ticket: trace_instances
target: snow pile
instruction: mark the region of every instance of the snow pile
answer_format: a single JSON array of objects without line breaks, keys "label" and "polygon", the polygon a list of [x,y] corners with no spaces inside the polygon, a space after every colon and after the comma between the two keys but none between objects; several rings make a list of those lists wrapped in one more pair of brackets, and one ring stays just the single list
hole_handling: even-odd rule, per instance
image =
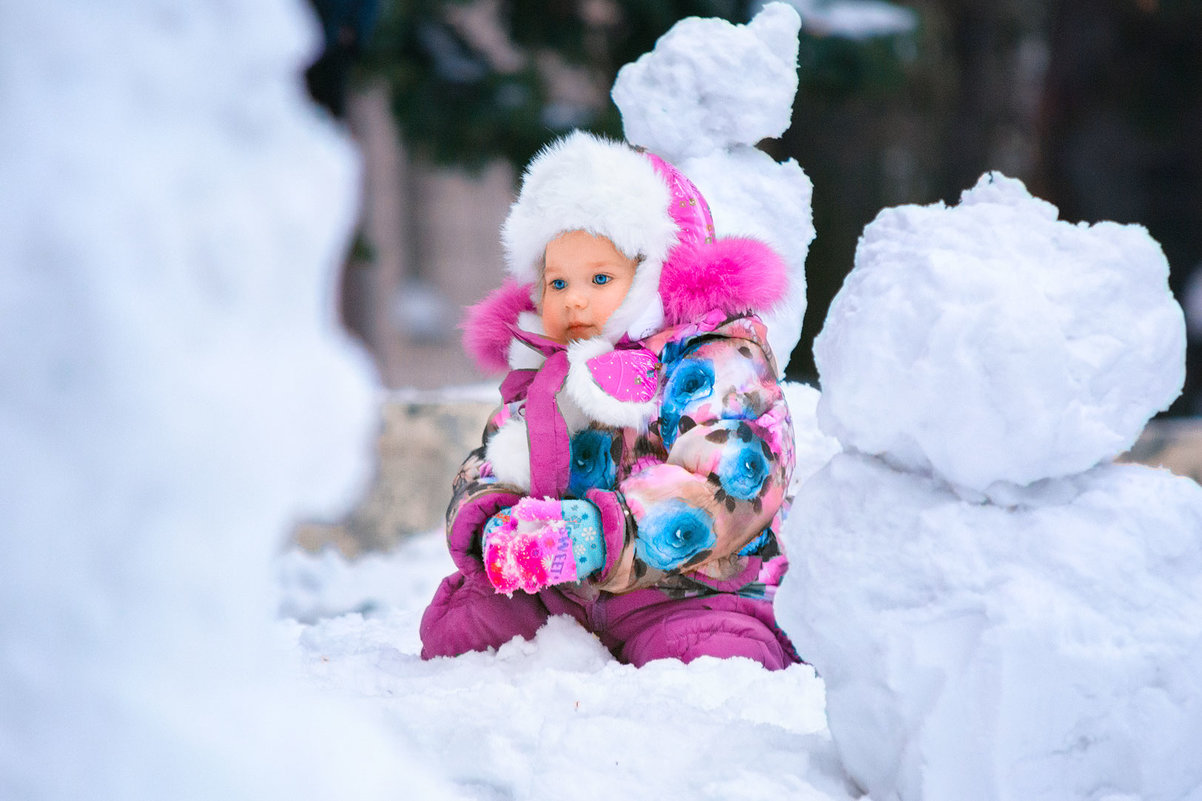
[{"label": "snow pile", "polygon": [[883,210],[865,230],[856,255],[856,267],[833,302],[813,351],[823,381],[819,422],[849,447],[914,471],[932,470],[953,483],[984,493],[996,482],[1019,484],[1080,472],[1131,447],[1151,415],[1168,407],[1183,385],[1185,344],[1182,311],[1167,289],[1168,264],[1158,245],[1142,227],[1104,222],[1091,226],[1058,221],[1056,207],[1030,196],[1021,182],[992,173],[965,192],[958,207],[908,206]]},{"label": "snow pile", "polygon": [[7,5],[0,31],[0,143],[0,266],[0,337],[7,381],[0,395],[0,541],[0,797],[7,799],[250,799],[395,798],[438,788],[373,721],[286,679],[268,579],[279,542],[296,516],[329,512],[346,501],[365,476],[375,388],[365,360],[335,328],[332,301],[337,265],[352,223],[357,179],[353,151],[304,101],[298,73],[316,42],[315,30],[293,1],[170,3],[138,0],[94,5],[58,1]]},{"label": "snow pile", "polygon": [[812,184],[795,160],[778,163],[754,146],[763,139],[781,135],[790,126],[793,100],[798,87],[797,64],[800,21],[794,9],[782,3],[769,3],[748,25],[735,25],[719,19],[686,18],[659,39],[653,51],[620,69],[611,94],[621,113],[627,141],[653,151],[675,164],[695,183],[710,204],[718,236],[752,236],[773,245],[789,266],[790,280],[785,302],[764,318],[781,376],[799,339],[806,306],[805,260],[814,234],[811,205]]},{"label": "snow pile", "polygon": [[795,464],[790,485],[790,494],[796,495],[801,486],[823,467],[833,456],[843,450],[838,440],[822,431],[817,425],[817,408],[822,394],[816,389],[800,382],[784,381],[781,385],[791,416],[794,428],[795,450]]},{"label": "snow pile", "polygon": [[[552,618],[532,642],[516,639],[492,653],[471,653],[452,659],[421,661],[418,621],[441,576],[453,570],[440,531],[408,541],[395,552],[348,563],[333,554],[288,553],[283,564],[284,607],[311,624],[293,623],[285,633],[295,645],[299,672],[328,695],[352,698],[388,725],[401,745],[422,755],[422,762],[453,785],[446,798],[560,801],[608,796],[631,798],[695,798],[719,801],[788,798],[804,801],[850,801],[854,798],[825,727],[822,684],[807,665],[771,673],[749,660],[703,658],[686,665],[669,659],[638,669],[617,663],[593,636],[567,617]],[[428,798],[417,792],[397,797]],[[352,611],[328,618],[340,608]]]},{"label": "snow pile", "polygon": [[829,725],[848,774],[875,799],[1074,801],[1078,799],[1202,799],[1202,766],[1196,751],[1202,732],[1202,489],[1192,481],[1141,466],[1094,463],[1114,456],[1181,385],[1182,319],[1167,290],[1167,267],[1154,242],[1138,226],[1070,226],[1016,183],[994,174],[965,195],[960,206],[888,209],[864,232],[853,273],[837,297],[817,348],[823,388],[819,418],[848,448],[801,488],[785,531],[793,564],[777,599],[778,618],[826,683]]}]

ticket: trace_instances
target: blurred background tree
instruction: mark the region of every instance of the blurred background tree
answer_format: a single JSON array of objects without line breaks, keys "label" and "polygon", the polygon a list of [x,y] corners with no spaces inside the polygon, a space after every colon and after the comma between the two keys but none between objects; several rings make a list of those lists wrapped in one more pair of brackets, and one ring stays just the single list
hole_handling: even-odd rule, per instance
[{"label": "blurred background tree", "polygon": [[1191,336],[1185,390],[1170,412],[1176,414],[1202,415],[1202,309],[1198,308],[1202,260],[1202,3],[1197,0],[1060,0],[1050,21],[1050,56],[1036,127],[1041,152],[1033,186],[1060,207],[1062,216],[1074,220],[1110,219],[1144,224],[1161,244],[1171,266],[1170,285],[1186,307]]},{"label": "blurred background tree", "polygon": [[672,1],[608,0],[395,0],[387,2],[365,63],[368,69],[388,81],[397,118],[407,142],[436,163],[475,167],[500,156],[520,168],[549,140],[576,127],[621,137],[621,120],[607,93],[619,68],[653,47],[656,39],[684,16],[703,16],[745,21],[747,4],[738,0],[676,0]]},{"label": "blurred background tree", "polygon": [[[810,347],[831,299],[852,265],[858,235],[882,207],[906,203],[952,202],[984,172],[993,168],[1023,180],[1033,192],[1058,205],[1065,220],[1140,222],[1161,242],[1172,267],[1173,290],[1184,300],[1191,275],[1202,261],[1202,29],[1202,1],[1184,0],[789,0],[803,16],[798,92],[791,129],[781,138],[761,145],[777,159],[796,158],[813,180],[816,236],[808,260],[809,307],[801,341],[790,362],[790,377],[816,382]],[[607,93],[619,68],[653,47],[655,40],[683,16],[713,16],[743,23],[762,5],[754,0],[682,0],[660,2],[600,0],[381,0],[380,18],[361,63],[367,74],[386,80],[401,133],[418,155],[436,162],[473,168],[499,156],[520,169],[543,143],[576,126],[620,137],[620,119]],[[1198,414],[1202,347],[1191,347],[1187,392],[1172,411]]]}]

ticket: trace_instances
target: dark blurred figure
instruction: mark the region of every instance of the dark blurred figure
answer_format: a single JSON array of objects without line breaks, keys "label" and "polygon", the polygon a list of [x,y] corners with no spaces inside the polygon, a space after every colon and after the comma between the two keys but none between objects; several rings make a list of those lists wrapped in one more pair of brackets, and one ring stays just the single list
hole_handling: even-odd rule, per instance
[{"label": "dark blurred figure", "polygon": [[[1073,220],[1111,220],[1142,223],[1161,244],[1171,267],[1170,285],[1184,303],[1189,279],[1202,262],[1202,2],[1195,0],[1059,0],[1052,22],[1051,44],[1042,117],[1042,194],[1060,207],[1062,218]],[[1169,414],[1202,414],[1202,343],[1195,338],[1188,353],[1186,389]]]},{"label": "dark blurred figure", "polygon": [[344,118],[352,68],[363,51],[363,47],[378,19],[379,7],[378,0],[309,0],[321,23],[324,36],[324,47],[320,56],[305,72],[306,83],[311,97],[338,118]]}]

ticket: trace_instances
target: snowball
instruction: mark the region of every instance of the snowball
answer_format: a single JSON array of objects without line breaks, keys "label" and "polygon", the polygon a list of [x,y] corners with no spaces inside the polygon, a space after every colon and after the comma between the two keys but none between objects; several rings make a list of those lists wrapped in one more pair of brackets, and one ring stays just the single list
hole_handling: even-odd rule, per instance
[{"label": "snowball", "polygon": [[1202,489],[1191,481],[1139,465],[1110,465],[1056,483],[1017,507],[966,503],[935,479],[895,471],[877,458],[842,453],[802,488],[784,532],[793,565],[777,597],[778,619],[826,682],[829,726],[848,773],[875,799],[1079,801],[1102,798],[1199,799],[1202,766],[1196,755],[1202,731]]},{"label": "snowball", "polygon": [[779,136],[790,126],[793,100],[798,87],[797,63],[800,20],[795,10],[783,3],[768,4],[748,25],[736,25],[717,18],[685,18],[659,39],[653,51],[620,69],[611,94],[622,116],[626,139],[676,163],[689,156],[698,156],[735,145],[753,145],[763,139]]},{"label": "snowball", "polygon": [[963,195],[959,206],[906,206],[884,210],[865,230],[856,254],[856,265],[833,302],[814,349],[823,391],[818,420],[847,447],[913,470],[932,470],[954,484],[982,492],[996,482],[1023,484],[1082,471],[1131,447],[1151,415],[1167,407],[1183,385],[1185,336],[1182,313],[1167,286],[1168,265],[1157,243],[1139,226],[1103,222],[1091,226],[1058,221],[1056,207],[1030,196],[1021,182],[991,172]]},{"label": "snowball", "polygon": [[297,516],[339,511],[368,475],[376,387],[366,357],[336,330],[333,302],[337,271],[354,219],[359,170],[348,140],[305,101],[299,76],[317,41],[316,27],[292,0],[208,3],[124,2],[96,4],[51,0],[6,6],[0,36],[5,112],[0,117],[0,266],[0,338],[7,380],[0,396],[0,631],[0,799],[213,799],[279,801],[298,799],[433,797],[442,789],[375,721],[293,682],[274,643],[271,560]]}]

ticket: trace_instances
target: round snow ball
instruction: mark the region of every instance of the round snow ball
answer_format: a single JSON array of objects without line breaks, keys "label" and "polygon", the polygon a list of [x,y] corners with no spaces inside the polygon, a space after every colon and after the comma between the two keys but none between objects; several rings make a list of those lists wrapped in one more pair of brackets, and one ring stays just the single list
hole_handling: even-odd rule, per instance
[{"label": "round snow ball", "polygon": [[835,299],[813,349],[821,380],[820,424],[850,449],[881,456],[901,468],[933,472],[954,484],[984,492],[997,481],[1019,485],[1080,472],[1131,447],[1151,415],[1167,407],[1184,385],[1184,315],[1167,287],[1168,264],[1159,246],[1141,226],[1106,222],[1090,225],[1060,221],[1056,207],[1031,196],[1021,182],[992,172],[963,194],[959,206],[905,206],[883,210],[862,234],[852,272]]},{"label": "round snow ball", "polygon": [[655,49],[621,68],[610,94],[622,114],[625,138],[674,162],[739,145],[751,146],[765,138],[777,137],[789,127],[798,84],[797,67],[800,19],[795,10],[784,3],[770,4],[746,25],[735,25],[720,19],[689,17],[678,22],[656,43]]}]

